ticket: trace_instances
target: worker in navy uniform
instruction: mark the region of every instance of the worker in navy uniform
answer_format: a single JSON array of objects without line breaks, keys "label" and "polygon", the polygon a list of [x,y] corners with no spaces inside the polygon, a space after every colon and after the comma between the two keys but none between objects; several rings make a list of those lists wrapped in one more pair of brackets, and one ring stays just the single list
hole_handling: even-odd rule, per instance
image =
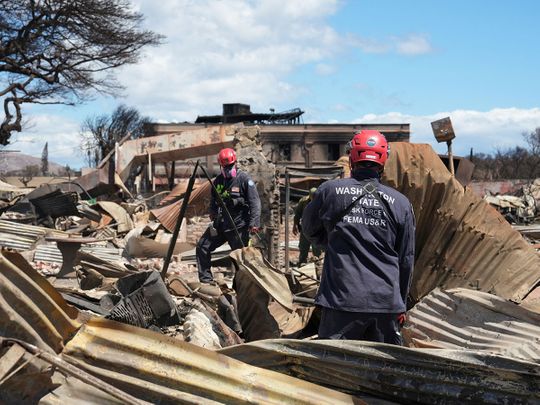
[{"label": "worker in navy uniform", "polygon": [[[300,232],[299,245],[299,256],[298,265],[299,267],[303,264],[307,263],[308,256],[311,245],[311,243],[305,236],[302,231],[302,227],[301,220],[304,210],[308,203],[311,202],[313,195],[318,188],[314,187],[309,190],[308,196],[302,197],[299,201],[297,206],[295,210],[293,224],[293,235],[297,236]],[[320,249],[315,246],[312,246],[313,256],[319,257],[322,253]]]},{"label": "worker in navy uniform", "polygon": [[373,130],[363,130],[356,134],[350,143],[350,155],[351,177],[329,181],[322,184],[304,210],[302,221],[304,234],[312,243],[326,247],[321,283],[315,301],[322,309],[319,331],[319,339],[343,339],[366,340],[401,345],[400,325],[404,322],[407,298],[414,266],[415,220],[412,207],[407,198],[396,190],[380,183],[380,177],[389,153],[388,143],[382,134]]},{"label": "worker in navy uniform", "polygon": [[[233,251],[237,249],[247,246],[251,234],[259,232],[261,204],[255,183],[246,172],[238,170],[236,166],[237,159],[235,151],[229,147],[220,151],[218,156],[221,172],[213,181],[216,192],[213,189],[210,205],[210,217],[213,221],[198,242],[196,249],[196,256],[198,268],[199,280],[204,283],[213,283],[213,276],[211,270],[211,253],[227,241]],[[217,200],[216,190],[220,195],[232,218],[234,224],[230,222],[227,216],[223,211]],[[238,234],[235,230],[236,226]]]}]

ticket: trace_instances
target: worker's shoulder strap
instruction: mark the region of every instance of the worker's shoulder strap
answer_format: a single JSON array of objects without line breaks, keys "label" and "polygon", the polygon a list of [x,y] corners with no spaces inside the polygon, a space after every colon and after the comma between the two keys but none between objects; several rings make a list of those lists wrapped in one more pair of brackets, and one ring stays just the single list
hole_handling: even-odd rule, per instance
[{"label": "worker's shoulder strap", "polygon": [[331,221],[329,229],[333,230],[339,221],[343,219],[344,216],[348,214],[355,205],[362,199],[366,196],[369,195],[376,199],[379,203],[388,218],[388,214],[386,208],[378,192],[376,185],[372,182],[368,181],[361,187],[363,191],[361,196],[354,200],[346,207],[335,216]]}]

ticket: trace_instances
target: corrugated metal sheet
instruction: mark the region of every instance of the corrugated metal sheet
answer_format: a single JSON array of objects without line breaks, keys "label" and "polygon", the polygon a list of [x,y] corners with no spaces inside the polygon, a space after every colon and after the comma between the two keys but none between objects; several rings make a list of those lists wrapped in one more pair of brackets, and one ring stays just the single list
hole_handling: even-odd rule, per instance
[{"label": "corrugated metal sheet", "polygon": [[22,224],[10,221],[0,220],[0,247],[11,248],[20,251],[30,250],[38,239],[47,235],[58,237],[66,235],[66,233],[61,231],[37,226]]},{"label": "corrugated metal sheet", "polygon": [[367,393],[402,403],[437,404],[527,404],[540,403],[540,365],[489,354],[460,350],[412,349],[379,343],[359,341],[306,341],[281,339],[254,342],[222,349],[219,352],[256,366],[285,373],[309,381],[356,395]]},{"label": "corrugated metal sheet", "polygon": [[281,404],[286,403],[309,404],[326,404],[353,403],[353,397],[331,390],[301,380],[251,366],[221,354],[149,331],[110,321],[94,318],[83,327],[66,347],[63,353],[66,359],[75,359],[77,366],[95,375],[99,378],[141,399],[157,403],[176,403],[180,402],[197,403],[212,401],[223,403],[250,403]]},{"label": "corrugated metal sheet", "polygon": [[457,287],[473,288],[492,293],[519,303],[540,281],[540,256],[506,220],[492,207],[452,177],[430,145],[402,143],[393,143],[390,157],[386,166],[384,180],[407,196],[413,205],[417,220],[416,259],[411,292],[412,297],[417,301],[438,286],[447,289]]},{"label": "corrugated metal sheet", "polygon": [[63,349],[65,342],[80,328],[80,323],[76,320],[78,312],[67,304],[57,291],[24,260],[20,254],[5,250],[0,250],[0,336],[15,338],[23,340],[45,350],[52,350],[58,353]]},{"label": "corrugated metal sheet", "polygon": [[[160,201],[159,206],[164,206],[169,204],[179,199],[186,191],[189,180],[189,178],[181,179],[174,187],[167,196]],[[208,182],[206,179],[196,179],[194,185],[193,192],[202,185]]]},{"label": "corrugated metal sheet", "polygon": [[[106,261],[115,262],[121,261],[123,249],[101,246],[95,246],[95,244],[88,244],[81,247],[80,251],[92,254]],[[39,261],[55,263],[62,263],[62,256],[60,251],[55,244],[47,245],[43,244],[37,246],[34,255],[34,261]]]},{"label": "corrugated metal sheet", "polygon": [[249,247],[233,251],[230,256],[235,263],[237,270],[235,276],[235,289],[238,299],[238,312],[246,341],[281,337],[285,336],[294,337],[307,325],[314,310],[313,306],[309,307],[293,304],[293,297],[286,276],[274,268],[266,261],[259,249]]},{"label": "corrugated metal sheet", "polygon": [[64,193],[57,189],[56,190],[40,196],[32,198],[33,193],[28,196],[30,202],[35,205],[38,211],[55,219],[64,216],[79,215],[76,205],[78,201],[78,194],[75,192]]},{"label": "corrugated metal sheet", "polygon": [[124,391],[138,398],[155,403],[167,404],[171,403],[238,403],[351,404],[359,402],[349,395],[281,374],[251,366],[221,354],[147,330],[99,318],[91,318],[81,329],[76,319],[78,314],[77,310],[69,306],[49,283],[42,277],[16,252],[1,251],[0,259],[0,336],[18,339],[34,344],[47,351],[62,352],[62,357],[67,361]]},{"label": "corrugated metal sheet", "polygon": [[293,307],[293,296],[286,278],[284,274],[271,267],[271,266],[264,258],[261,250],[250,247],[234,250],[230,255],[235,262],[239,269],[249,275],[254,282],[258,285],[276,301],[291,312]]},{"label": "corrugated metal sheet", "polygon": [[538,286],[521,302],[520,306],[521,306],[527,309],[536,313],[540,314],[540,286]]},{"label": "corrugated metal sheet", "polygon": [[[194,189],[190,197],[189,204],[186,213],[186,217],[189,217],[208,214],[208,210],[210,198],[210,192],[211,188],[210,184],[207,180],[198,187],[199,188]],[[175,226],[180,210],[183,199],[181,199],[169,205],[151,210],[152,215],[170,232],[174,231]]]},{"label": "corrugated metal sheet", "polygon": [[238,299],[238,312],[243,331],[243,335],[246,341],[250,341],[284,337],[295,337],[308,323],[315,308],[314,306],[307,307],[295,304],[292,304],[292,309],[287,309],[271,299],[271,297],[254,279],[246,270],[239,270],[235,276],[235,289]]},{"label": "corrugated metal sheet", "polygon": [[455,289],[447,291],[436,289],[424,298],[409,312],[407,325],[402,332],[406,342],[410,347],[463,348],[477,350],[481,350],[536,362],[540,362],[540,315],[493,295],[477,291],[464,289]]}]

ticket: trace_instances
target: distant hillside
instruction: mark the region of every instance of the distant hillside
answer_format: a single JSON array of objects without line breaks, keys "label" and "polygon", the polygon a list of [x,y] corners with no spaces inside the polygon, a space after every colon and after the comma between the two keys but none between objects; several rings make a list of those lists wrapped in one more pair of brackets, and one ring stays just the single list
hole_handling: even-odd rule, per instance
[{"label": "distant hillside", "polygon": [[[0,152],[0,173],[5,174],[10,172],[22,170],[27,166],[32,165],[36,165],[41,169],[41,158],[35,157],[21,153],[12,152],[4,153]],[[49,161],[49,173],[55,175],[59,174],[59,173],[64,167],[56,163]]]}]

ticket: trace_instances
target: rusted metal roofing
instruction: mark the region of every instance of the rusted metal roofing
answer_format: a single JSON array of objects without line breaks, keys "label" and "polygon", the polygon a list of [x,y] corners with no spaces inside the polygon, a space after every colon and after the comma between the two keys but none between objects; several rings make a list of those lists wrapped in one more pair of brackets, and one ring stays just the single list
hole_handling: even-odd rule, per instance
[{"label": "rusted metal roofing", "polygon": [[413,299],[418,300],[437,287],[445,289],[459,287],[472,288],[491,293],[518,303],[540,282],[540,256],[523,238],[495,209],[473,193],[471,189],[463,187],[448,171],[431,146],[422,144],[394,143],[384,174],[384,181],[406,195],[413,205],[417,223],[416,236],[416,259],[411,292]]},{"label": "rusted metal roofing", "polygon": [[291,292],[286,278],[284,274],[271,267],[271,266],[263,257],[261,250],[251,247],[238,249],[229,254],[239,268],[239,271],[243,271],[251,277],[254,282],[285,308],[292,312],[293,304],[293,296]]},{"label": "rusted metal roofing", "polygon": [[[25,261],[20,254],[3,250],[0,255],[0,337],[19,339],[37,346],[46,351],[60,353],[64,361],[139,399],[156,403],[240,403],[351,404],[360,402],[352,396],[272,371],[257,368],[221,354],[147,330],[100,318],[90,318],[83,326],[77,321],[78,311],[67,305],[58,292]],[[57,396],[58,401],[73,398]]]},{"label": "rusted metal roofing", "polygon": [[63,348],[65,343],[79,328],[81,324],[77,321],[78,311],[67,305],[65,301],[55,289],[41,276],[37,272],[20,254],[2,249],[0,253],[0,336],[20,339],[37,346],[42,349],[59,353]]},{"label": "rusted metal roofing", "polygon": [[[193,191],[190,197],[188,208],[186,212],[186,217],[190,217],[200,215],[205,215],[208,213],[208,209],[210,198],[210,191],[211,187],[209,182],[206,181]],[[150,211],[169,232],[173,233],[183,199],[166,206],[154,209]]]},{"label": "rusted metal roofing", "polygon": [[[178,184],[176,184],[168,194],[159,202],[159,206],[164,206],[176,201],[181,198],[182,195],[185,194],[189,180],[188,178],[184,179],[181,179]],[[194,184],[193,192],[197,188],[197,184]]]},{"label": "rusted metal roofing", "polygon": [[517,360],[491,354],[460,350],[414,349],[380,343],[360,341],[332,340],[309,341],[280,339],[259,341],[225,348],[218,351],[252,365],[280,372],[358,396],[366,393],[401,403],[440,404],[489,404],[540,403],[540,366],[535,363]]},{"label": "rusted metal roofing", "polygon": [[181,402],[198,403],[210,401],[221,403],[273,403],[324,404],[353,403],[353,398],[348,395],[278,373],[254,367],[218,353],[147,330],[103,319],[92,318],[68,344],[63,353],[66,359],[84,370],[138,398],[155,403],[166,403]]},{"label": "rusted metal roofing", "polygon": [[[159,206],[164,206],[176,201],[182,197],[185,194],[189,180],[189,178],[181,179],[170,192],[167,196],[160,201]],[[201,186],[208,182],[206,179],[196,179],[194,184],[193,193]]]},{"label": "rusted metal roofing", "polygon": [[[79,215],[77,208],[78,196],[77,192],[71,192],[65,193],[57,189],[56,190],[40,196],[32,198],[30,193],[28,196],[29,201],[33,204],[42,215],[49,216],[54,219],[64,216]],[[37,190],[33,193],[33,194],[37,192]]]},{"label": "rusted metal roofing", "polygon": [[446,291],[436,289],[420,301],[407,315],[407,324],[402,333],[408,346],[413,347],[425,347],[454,349],[461,348],[475,350],[480,350],[535,362],[540,362],[540,314],[535,313],[494,295],[477,291],[460,288]]}]

